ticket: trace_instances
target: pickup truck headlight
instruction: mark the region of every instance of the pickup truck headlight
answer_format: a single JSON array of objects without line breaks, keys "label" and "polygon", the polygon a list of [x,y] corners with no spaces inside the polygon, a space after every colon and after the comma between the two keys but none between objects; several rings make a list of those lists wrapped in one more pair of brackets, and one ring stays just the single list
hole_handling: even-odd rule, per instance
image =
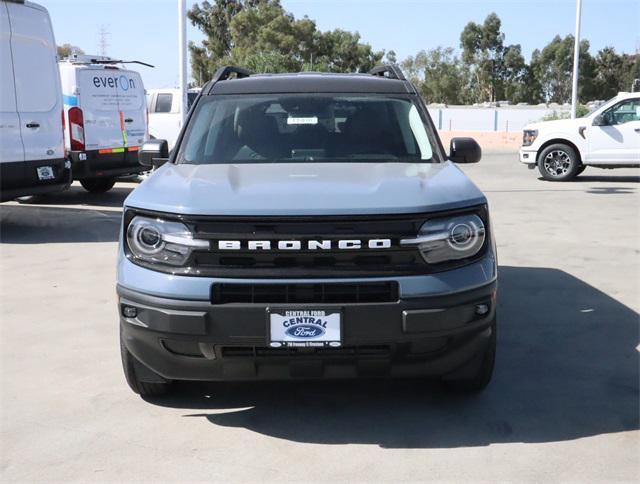
[{"label": "pickup truck headlight", "polygon": [[533,144],[538,135],[538,130],[523,130],[523,137],[522,146],[529,146]]},{"label": "pickup truck headlight", "polygon": [[478,253],[484,245],[485,237],[485,226],[480,217],[474,214],[468,214],[430,220],[423,224],[416,238],[412,239],[403,239],[399,242],[404,246],[417,246],[426,262],[432,264],[471,257]]},{"label": "pickup truck headlight", "polygon": [[146,262],[167,264],[174,266],[181,266],[185,264],[196,247],[205,249],[209,247],[209,241],[193,239],[193,235],[186,225],[180,222],[157,219],[141,216],[135,216],[128,225],[126,233],[127,244],[133,258]]}]

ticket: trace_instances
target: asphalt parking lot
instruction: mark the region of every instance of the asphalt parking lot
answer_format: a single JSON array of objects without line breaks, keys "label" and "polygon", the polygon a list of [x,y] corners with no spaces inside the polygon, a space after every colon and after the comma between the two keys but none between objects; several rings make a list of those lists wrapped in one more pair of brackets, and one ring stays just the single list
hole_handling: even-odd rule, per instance
[{"label": "asphalt parking lot", "polygon": [[488,155],[477,165],[463,168],[489,197],[498,245],[500,267],[498,357],[494,380],[485,392],[472,398],[447,394],[438,385],[417,381],[381,381],[242,384],[183,384],[178,395],[145,402],[127,388],[120,365],[115,287],[115,260],[122,201],[135,185],[122,183],[104,196],[89,195],[79,185],[44,200],[46,204],[3,204],[0,208],[1,481],[135,480],[296,481],[633,481],[640,477],[639,367],[640,255],[640,170],[607,171],[590,168],[573,183],[545,183],[509,155]]}]

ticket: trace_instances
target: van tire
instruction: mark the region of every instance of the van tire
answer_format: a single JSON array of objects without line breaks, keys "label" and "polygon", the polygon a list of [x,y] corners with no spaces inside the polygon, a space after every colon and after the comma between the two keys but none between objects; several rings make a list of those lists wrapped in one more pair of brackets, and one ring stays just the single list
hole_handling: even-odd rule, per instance
[{"label": "van tire", "polygon": [[581,165],[578,155],[572,147],[566,144],[560,143],[547,146],[540,154],[537,163],[539,171],[544,179],[550,181],[567,181],[573,179],[579,172]]},{"label": "van tire", "polygon": [[110,190],[115,185],[116,181],[114,178],[90,178],[86,179],[81,179],[80,183],[84,189],[91,193],[104,193]]},{"label": "van tire", "polygon": [[[121,336],[120,341],[122,365],[127,383],[132,391],[144,397],[151,397],[163,395],[169,392],[172,386],[172,382],[164,379],[158,375],[156,375],[149,369],[145,367],[129,352],[124,343]],[[143,381],[140,379],[135,368],[143,368],[145,373],[152,376],[158,382]],[[161,379],[165,381],[160,383]]]},{"label": "van tire", "polygon": [[463,373],[466,376],[457,378],[453,375],[449,379],[445,377],[442,381],[446,388],[452,392],[463,393],[476,393],[481,391],[488,386],[492,378],[495,364],[496,350],[496,324],[495,321],[491,327],[492,334],[485,350],[455,372],[457,374]]}]

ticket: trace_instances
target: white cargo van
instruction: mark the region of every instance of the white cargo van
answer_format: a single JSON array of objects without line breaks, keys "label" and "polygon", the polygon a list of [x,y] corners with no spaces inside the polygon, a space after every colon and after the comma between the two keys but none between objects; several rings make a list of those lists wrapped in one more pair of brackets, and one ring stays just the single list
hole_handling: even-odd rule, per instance
[{"label": "white cargo van", "polygon": [[70,166],[65,157],[63,138],[63,103],[58,70],[56,64],[56,45],[48,12],[44,7],[28,1],[0,1],[0,202],[23,196],[58,191],[67,188],[71,180]]},{"label": "white cargo van", "polygon": [[105,192],[113,187],[116,177],[139,173],[147,169],[138,163],[138,149],[148,137],[145,91],[141,77],[138,72],[117,67],[122,61],[100,56],[76,55],[59,62],[66,122],[65,143],[72,165],[73,178],[80,181],[83,187],[91,192]]},{"label": "white cargo van", "polygon": [[[147,104],[149,115],[149,133],[151,138],[164,139],[168,142],[169,149],[172,149],[176,141],[182,125],[182,118],[180,110],[180,89],[149,89],[147,92]],[[199,88],[188,89],[187,96],[187,113],[200,91]]]}]

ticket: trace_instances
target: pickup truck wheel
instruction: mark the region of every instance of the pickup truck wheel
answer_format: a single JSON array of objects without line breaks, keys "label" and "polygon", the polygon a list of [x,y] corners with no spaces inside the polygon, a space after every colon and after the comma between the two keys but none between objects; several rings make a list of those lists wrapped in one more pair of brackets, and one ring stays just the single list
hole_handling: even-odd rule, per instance
[{"label": "pickup truck wheel", "polygon": [[580,168],[582,166],[579,162],[578,157],[574,149],[567,145],[563,144],[554,144],[545,148],[541,153],[538,159],[538,167],[543,179],[551,181],[567,181],[577,176]]},{"label": "pickup truck wheel", "polygon": [[169,392],[171,388],[171,381],[157,382],[165,379],[155,374],[150,369],[143,367],[148,379],[149,375],[153,380],[159,380],[155,382],[147,381],[142,381],[136,370],[142,368],[142,363],[138,362],[127,349],[121,337],[120,342],[122,363],[125,376],[127,382],[132,391],[142,396],[146,396],[150,397],[163,395]]},{"label": "pickup truck wheel", "polygon": [[87,179],[81,179],[80,183],[88,192],[93,193],[104,193],[110,190],[115,184],[116,180],[113,178],[91,178]]},{"label": "pickup truck wheel", "polygon": [[496,349],[496,325],[494,321],[492,328],[492,335],[487,347],[483,353],[474,358],[462,368],[456,371],[456,373],[462,372],[465,376],[464,377],[447,379],[445,376],[442,381],[449,390],[462,393],[474,393],[482,391],[490,382],[492,378],[495,363]]}]

